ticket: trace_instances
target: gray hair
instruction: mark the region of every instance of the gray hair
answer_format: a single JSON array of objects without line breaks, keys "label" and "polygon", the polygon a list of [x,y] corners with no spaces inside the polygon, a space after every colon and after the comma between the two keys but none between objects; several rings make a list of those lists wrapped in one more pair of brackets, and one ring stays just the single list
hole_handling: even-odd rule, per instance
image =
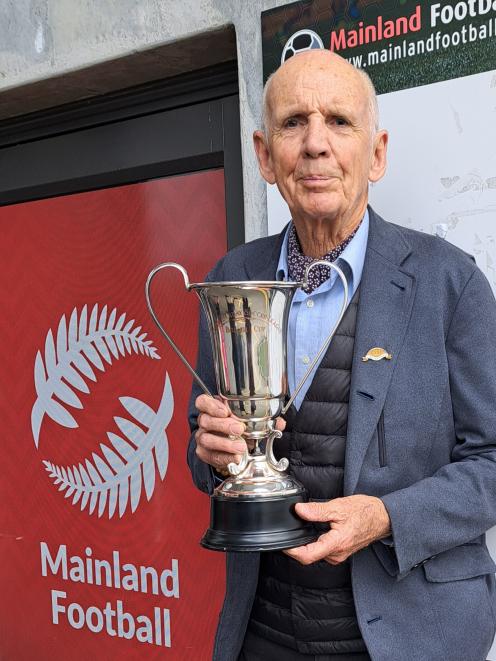
[{"label": "gray hair", "polygon": [[[373,83],[369,75],[362,69],[354,67],[361,78],[366,88],[369,98],[369,109],[371,132],[373,134],[379,130],[379,110],[376,91]],[[268,78],[264,86],[262,100],[262,130],[267,133],[270,112],[269,111],[268,100],[270,88],[274,77],[277,71],[276,69]]]}]

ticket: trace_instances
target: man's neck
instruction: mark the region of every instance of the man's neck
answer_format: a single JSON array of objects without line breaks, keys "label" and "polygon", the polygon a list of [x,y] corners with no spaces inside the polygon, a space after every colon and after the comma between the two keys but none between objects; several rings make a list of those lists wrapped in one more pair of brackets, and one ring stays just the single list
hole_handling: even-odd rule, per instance
[{"label": "man's neck", "polygon": [[316,259],[321,258],[342,243],[348,236],[354,232],[359,225],[365,213],[366,204],[359,214],[354,214],[352,218],[340,221],[327,219],[323,220],[300,221],[295,218],[293,220],[303,254]]}]

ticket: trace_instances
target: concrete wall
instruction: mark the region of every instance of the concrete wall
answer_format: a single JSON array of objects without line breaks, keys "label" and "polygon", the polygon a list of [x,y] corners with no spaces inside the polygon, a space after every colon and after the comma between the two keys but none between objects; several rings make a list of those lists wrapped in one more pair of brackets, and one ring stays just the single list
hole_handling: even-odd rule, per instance
[{"label": "concrete wall", "polygon": [[261,11],[285,4],[290,0],[1,0],[0,9],[0,119],[26,113],[200,68],[237,57],[239,74],[240,112],[245,200],[246,240],[267,234],[266,189],[260,178],[252,147],[251,134],[259,125],[262,78]]}]

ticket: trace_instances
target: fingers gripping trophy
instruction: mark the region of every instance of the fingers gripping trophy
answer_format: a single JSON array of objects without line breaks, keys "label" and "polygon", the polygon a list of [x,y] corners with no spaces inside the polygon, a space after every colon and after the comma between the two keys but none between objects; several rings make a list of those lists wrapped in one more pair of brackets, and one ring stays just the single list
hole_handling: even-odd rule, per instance
[{"label": "fingers gripping trophy", "polygon": [[[313,542],[317,536],[312,525],[296,516],[295,503],[307,501],[306,489],[287,472],[289,463],[287,458],[276,460],[272,445],[283,434],[275,428],[276,419],[287,412],[304,383],[327,349],[344,314],[348,298],[348,286],[343,272],[333,263],[317,259],[307,267],[302,282],[256,281],[190,283],[186,269],[173,262],[161,263],[150,272],[145,287],[146,300],[151,316],[168,342],[208,397],[213,395],[163,327],[153,309],[150,294],[151,282],[158,272],[169,267],[181,271],[186,289],[196,291],[207,319],[212,348],[218,394],[227,405],[233,416],[245,425],[244,439],[251,450],[246,449],[239,463],[228,464],[229,477],[216,488],[211,498],[211,525],[200,542],[206,548],[223,551],[263,551],[289,548]],[[324,265],[334,270],[342,281],[344,296],[338,320],[302,379],[288,399],[286,356],[288,318],[292,299],[298,288],[307,286],[309,271],[319,265]]]}]

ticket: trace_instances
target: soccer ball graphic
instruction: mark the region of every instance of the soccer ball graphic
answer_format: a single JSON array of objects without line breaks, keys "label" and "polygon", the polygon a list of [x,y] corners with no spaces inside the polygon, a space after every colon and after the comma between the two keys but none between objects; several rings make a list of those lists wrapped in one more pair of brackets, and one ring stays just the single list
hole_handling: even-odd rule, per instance
[{"label": "soccer ball graphic", "polygon": [[319,35],[311,30],[303,29],[292,35],[286,43],[283,50],[281,58],[281,64],[297,53],[313,49],[323,49],[324,45]]}]

